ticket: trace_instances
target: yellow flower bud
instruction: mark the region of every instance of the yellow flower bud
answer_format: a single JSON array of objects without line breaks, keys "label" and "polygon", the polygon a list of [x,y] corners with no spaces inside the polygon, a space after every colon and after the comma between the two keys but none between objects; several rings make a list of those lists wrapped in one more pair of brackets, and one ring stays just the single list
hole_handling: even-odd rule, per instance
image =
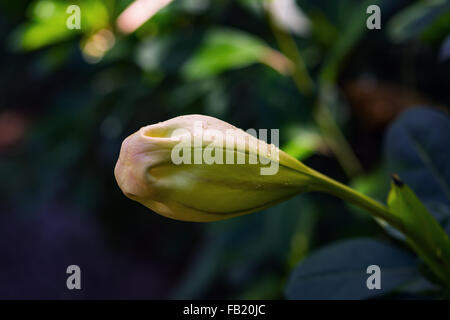
[{"label": "yellow flower bud", "polygon": [[115,168],[115,176],[119,186],[125,195],[164,216],[178,220],[202,222],[220,220],[245,214],[264,209],[299,193],[318,189],[314,171],[276,147],[256,138],[248,133],[216,118],[199,115],[188,115],[174,118],[157,124],[146,126],[125,139],[122,144],[119,158]]}]

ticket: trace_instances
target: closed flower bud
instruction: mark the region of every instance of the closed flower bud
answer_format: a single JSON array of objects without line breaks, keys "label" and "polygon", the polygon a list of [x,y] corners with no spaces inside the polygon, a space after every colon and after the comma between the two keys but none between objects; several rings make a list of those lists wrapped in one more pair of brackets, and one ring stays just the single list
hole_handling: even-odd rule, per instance
[{"label": "closed flower bud", "polygon": [[319,189],[315,172],[273,145],[260,140],[246,132],[216,118],[199,115],[189,115],[174,118],[164,122],[144,127],[124,140],[121,147],[120,155],[115,168],[115,176],[119,186],[125,195],[164,216],[178,220],[202,222],[220,220],[245,214],[264,209],[299,193]]}]

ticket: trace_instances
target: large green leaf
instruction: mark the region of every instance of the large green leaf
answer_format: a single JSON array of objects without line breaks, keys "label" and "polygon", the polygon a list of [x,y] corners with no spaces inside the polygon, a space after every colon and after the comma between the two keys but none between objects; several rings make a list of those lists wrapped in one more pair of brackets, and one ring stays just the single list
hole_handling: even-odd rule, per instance
[{"label": "large green leaf", "polygon": [[[419,276],[413,256],[407,252],[376,240],[362,238],[340,242],[321,249],[303,260],[292,274],[286,290],[286,296],[290,299],[365,299],[385,294],[413,280]],[[371,290],[367,288],[367,279],[371,275],[367,273],[367,268],[371,265],[378,265],[381,270],[381,289],[375,289]]]},{"label": "large green leaf", "polygon": [[290,62],[282,54],[267,46],[264,41],[250,34],[237,30],[222,28],[217,28],[208,31],[202,45],[194,55],[185,64],[182,71],[188,79],[196,79],[214,76],[226,70],[244,67],[255,63],[262,62],[266,63],[277,69],[279,66],[283,69]]},{"label": "large green leaf", "polygon": [[71,30],[67,28],[66,23],[71,14],[66,11],[68,7],[72,4],[61,0],[39,0],[33,2],[28,9],[29,21],[18,27],[12,37],[12,41],[18,49],[33,50],[65,40],[75,36],[81,33],[88,34],[100,29],[108,26],[109,20],[109,15],[105,5],[102,1],[82,0],[76,3],[80,8],[80,30],[75,29]]},{"label": "large green leaf", "polygon": [[404,227],[407,231],[406,237],[408,242],[430,267],[440,279],[448,285],[450,282],[450,241],[447,235],[437,221],[428,211],[411,189],[406,185],[395,175],[388,198],[388,203],[390,211],[401,219]]},{"label": "large green leaf", "polygon": [[404,112],[389,129],[385,140],[385,155],[389,172],[398,174],[404,182],[410,186],[433,214],[445,225],[450,218],[448,214],[450,205],[450,153],[448,149],[450,142],[450,120],[448,116],[438,111],[422,108],[415,108]]}]

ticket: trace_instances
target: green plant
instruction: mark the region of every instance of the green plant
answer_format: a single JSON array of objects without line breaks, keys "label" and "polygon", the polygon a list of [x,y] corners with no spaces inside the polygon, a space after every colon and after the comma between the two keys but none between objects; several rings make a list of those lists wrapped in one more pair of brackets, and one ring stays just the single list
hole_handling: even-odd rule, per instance
[{"label": "green plant", "polygon": [[[303,25],[310,29],[296,32],[277,20],[267,6],[270,0],[173,1],[133,32],[124,34],[120,22],[133,0],[79,1],[82,29],[67,29],[67,3],[61,0],[18,1],[1,3],[3,56],[2,63],[2,134],[0,163],[2,203],[18,212],[34,213],[56,200],[65,207],[85,211],[99,223],[94,228],[114,250],[139,254],[147,259],[157,258],[171,280],[160,290],[145,289],[151,297],[212,298],[367,298],[391,295],[395,297],[445,297],[447,274],[447,237],[450,232],[450,216],[448,116],[429,110],[433,103],[448,105],[449,0],[417,1],[410,4],[387,1],[335,1],[293,0],[303,12]],[[308,166],[309,178],[302,171],[286,175],[297,179],[292,189],[277,193],[279,185],[266,186],[266,200],[292,198],[275,206],[257,198],[249,209],[258,210],[267,205],[264,212],[207,224],[170,222],[121,197],[111,174],[121,140],[131,132],[144,125],[184,114],[210,115],[243,127],[280,128],[281,149]],[[232,202],[225,192],[208,198],[223,211],[246,204],[246,192],[237,193]],[[367,5],[378,4],[382,9],[383,29],[368,31],[365,25]],[[382,290],[368,290],[365,286],[367,264],[382,266]],[[247,167],[234,176],[219,170],[229,183],[240,180],[255,181]],[[399,116],[400,111],[418,104],[431,105],[425,109],[417,109]],[[386,135],[384,153],[379,149],[385,126],[393,122]],[[403,97],[402,86],[412,93],[399,106],[397,97]],[[372,128],[364,115],[366,111],[378,126]],[[146,281],[157,283],[144,267]],[[323,192],[296,194],[308,190],[308,186]],[[258,176],[261,187],[271,179]],[[355,99],[349,87],[365,99]],[[195,189],[199,184],[192,182],[185,189]],[[198,196],[186,195],[192,203]],[[395,184],[389,178],[396,172]],[[430,99],[415,99],[416,94]],[[348,200],[343,202],[329,193]],[[134,268],[127,271],[137,277]],[[326,173],[326,177],[310,169]]]},{"label": "green plant", "polygon": [[[344,298],[369,298],[376,294],[356,285],[362,282],[363,271],[360,265],[381,264],[388,275],[387,288],[383,288],[382,294],[403,288],[407,293],[411,285],[413,292],[424,290],[436,290],[425,278],[438,283],[445,289],[449,286],[449,212],[449,195],[448,188],[450,179],[447,146],[449,142],[449,136],[441,132],[450,132],[450,121],[447,116],[439,112],[421,108],[416,108],[407,112],[394,123],[388,132],[385,145],[387,171],[399,173],[393,175],[387,202],[388,206],[382,209],[386,215],[395,218],[389,222],[404,234],[400,235],[390,228],[386,229],[392,237],[405,241],[428,266],[435,274],[430,278],[428,272],[420,272],[415,258],[403,250],[374,240],[356,239],[328,246],[306,258],[292,274],[286,293],[289,298],[308,298],[308,292],[314,297],[335,298]],[[399,175],[418,191],[421,201],[411,189],[399,179]],[[337,287],[346,285],[350,286],[349,290],[339,291]],[[310,293],[317,286],[321,288],[320,292]],[[374,177],[368,177],[373,183]],[[383,169],[381,175],[385,174]]]},{"label": "green plant", "polygon": [[[241,130],[215,118],[197,115],[190,115],[176,118],[143,128],[126,139],[123,143],[115,171],[116,178],[125,195],[143,204],[156,212],[171,218],[188,221],[217,221],[261,210],[285,200],[299,193],[314,191],[329,193],[364,209],[375,218],[379,219],[401,232],[410,246],[425,262],[444,285],[450,285],[450,241],[446,233],[413,192],[398,176],[394,175],[388,199],[388,207],[371,198],[312,169],[275,147],[255,138]],[[276,163],[277,171],[268,175],[257,174],[268,164]],[[177,163],[174,159],[174,151],[181,144],[183,149],[178,150],[186,162]],[[213,135],[197,131],[196,126],[208,130],[215,130]],[[207,154],[208,149],[211,162],[198,161]],[[233,159],[242,155],[242,164],[236,164]],[[239,138],[242,144],[234,144]],[[225,162],[231,156],[232,163]],[[432,117],[441,117],[432,113]],[[233,144],[227,143],[232,138]]]}]

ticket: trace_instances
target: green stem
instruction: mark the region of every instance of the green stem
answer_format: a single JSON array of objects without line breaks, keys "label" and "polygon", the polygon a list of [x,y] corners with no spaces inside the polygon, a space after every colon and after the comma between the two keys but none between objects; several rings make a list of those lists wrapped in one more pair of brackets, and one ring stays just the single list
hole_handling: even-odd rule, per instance
[{"label": "green stem", "polygon": [[[323,136],[324,141],[328,145],[335,155],[337,160],[349,178],[351,178],[363,172],[362,166],[335,120],[328,107],[323,100],[323,88],[319,92],[318,103],[313,112],[315,120]],[[311,96],[314,92],[314,83],[307,69],[303,59],[292,35],[279,27],[278,27],[268,11],[268,19],[269,23],[281,52],[293,62],[294,66],[294,70],[291,76],[299,92],[305,96]]]},{"label": "green stem", "polygon": [[309,74],[305,64],[301,55],[294,40],[290,34],[279,27],[278,27],[269,14],[268,19],[274,35],[277,42],[282,52],[293,62],[294,66],[294,70],[292,74],[292,77],[299,92],[304,95],[307,96],[313,93],[314,87],[314,82]]},{"label": "green stem", "polygon": [[370,212],[372,216],[379,218],[388,223],[406,235],[408,233],[401,219],[391,213],[387,207],[379,202],[347,186],[341,183],[318,172],[313,170],[313,174],[320,181],[316,187],[316,191],[328,193],[349,202]]},{"label": "green stem", "polygon": [[372,216],[383,220],[404,234],[407,242],[411,247],[425,262],[436,275],[439,278],[446,284],[450,284],[450,267],[448,262],[443,260],[442,255],[424,239],[422,235],[407,227],[401,218],[393,214],[388,207],[373,199],[341,183],[314,170],[310,169],[312,175],[317,178],[317,184],[313,185],[313,190],[328,193],[351,203],[368,211]]},{"label": "green stem", "polygon": [[314,117],[318,126],[323,134],[325,141],[335,155],[338,161],[349,178],[353,177],[363,172],[362,166],[344,135],[340,129],[329,109],[323,102],[319,102],[314,111]]}]

